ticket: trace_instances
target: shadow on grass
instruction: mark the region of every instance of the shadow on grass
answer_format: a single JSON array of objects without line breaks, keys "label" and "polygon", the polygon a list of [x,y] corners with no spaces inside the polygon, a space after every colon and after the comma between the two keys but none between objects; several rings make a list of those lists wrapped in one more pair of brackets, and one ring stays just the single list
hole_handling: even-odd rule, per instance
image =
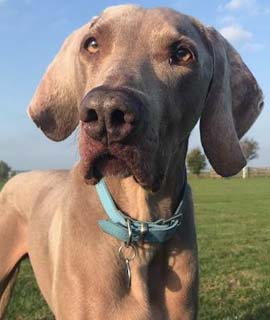
[{"label": "shadow on grass", "polygon": [[270,318],[270,301],[268,306],[258,306],[251,315],[247,315],[243,317],[243,320],[269,320]]}]

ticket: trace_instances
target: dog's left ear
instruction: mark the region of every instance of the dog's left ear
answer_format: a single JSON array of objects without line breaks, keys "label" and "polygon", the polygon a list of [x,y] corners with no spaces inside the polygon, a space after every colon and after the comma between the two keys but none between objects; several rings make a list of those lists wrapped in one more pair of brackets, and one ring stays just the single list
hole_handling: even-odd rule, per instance
[{"label": "dog's left ear", "polygon": [[246,162],[240,146],[239,140],[246,132],[255,121],[263,107],[263,97],[262,92],[255,79],[234,48],[213,28],[207,28],[206,34],[208,39],[213,61],[213,74],[205,106],[201,117],[200,124],[201,136],[202,144],[209,161],[217,173],[223,176],[230,176],[239,172],[245,166]]}]

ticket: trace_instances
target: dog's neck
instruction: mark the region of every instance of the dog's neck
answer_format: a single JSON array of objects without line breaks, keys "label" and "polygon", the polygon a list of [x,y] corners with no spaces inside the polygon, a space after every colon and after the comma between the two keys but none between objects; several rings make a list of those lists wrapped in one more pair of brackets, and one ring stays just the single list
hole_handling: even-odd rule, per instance
[{"label": "dog's neck", "polygon": [[119,209],[130,216],[131,218],[143,221],[153,221],[162,218],[168,218],[173,215],[180,201],[180,197],[183,186],[185,182],[185,166],[186,144],[182,145],[183,150],[176,155],[169,160],[166,176],[159,191],[154,193],[146,190],[131,177],[126,178],[112,177],[106,177],[106,182],[113,198]]}]

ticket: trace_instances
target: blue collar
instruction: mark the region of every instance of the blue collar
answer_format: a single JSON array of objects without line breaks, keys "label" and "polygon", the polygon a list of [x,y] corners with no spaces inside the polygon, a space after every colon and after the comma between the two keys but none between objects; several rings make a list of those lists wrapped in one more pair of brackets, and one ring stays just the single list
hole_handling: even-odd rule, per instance
[{"label": "blue collar", "polygon": [[119,210],[117,208],[112,198],[104,180],[103,179],[95,186],[102,205],[109,218],[108,220],[101,220],[98,222],[101,229],[106,233],[128,244],[133,244],[142,241],[149,243],[162,243],[172,238],[175,233],[182,223],[183,212],[182,211],[187,184],[186,179],[181,193],[181,200],[173,216],[168,219],[160,219],[154,222],[140,221],[131,218]]}]

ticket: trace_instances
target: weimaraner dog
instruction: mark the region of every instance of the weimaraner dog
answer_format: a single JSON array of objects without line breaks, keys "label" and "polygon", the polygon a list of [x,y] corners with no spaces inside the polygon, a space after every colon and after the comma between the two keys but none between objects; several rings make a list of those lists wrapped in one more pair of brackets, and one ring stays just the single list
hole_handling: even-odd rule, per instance
[{"label": "weimaraner dog", "polygon": [[[185,161],[189,135],[196,123],[200,119],[201,140],[206,154],[212,166],[222,177],[236,174],[246,163],[238,141],[254,122],[263,106],[262,93],[251,73],[233,48],[215,29],[206,27],[195,19],[167,8],[145,9],[131,4],[110,8],[70,35],[46,72],[31,102],[28,113],[39,128],[51,139],[57,141],[65,139],[79,126],[79,140],[80,160],[70,171],[31,172],[18,175],[8,182],[1,193],[0,204],[0,319],[4,316],[21,258],[28,254],[40,289],[57,319],[73,319],[186,320],[196,319],[198,306],[198,260],[191,191],[186,184]],[[109,209],[104,202],[104,188],[99,195],[97,186],[104,187]],[[115,217],[109,216],[113,210]]]}]

